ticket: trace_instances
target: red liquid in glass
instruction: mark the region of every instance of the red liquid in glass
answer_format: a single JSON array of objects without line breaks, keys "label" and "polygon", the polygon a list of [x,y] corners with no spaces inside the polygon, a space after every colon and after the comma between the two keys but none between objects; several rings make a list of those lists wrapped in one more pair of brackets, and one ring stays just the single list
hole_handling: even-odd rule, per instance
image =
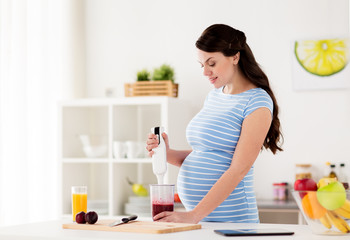
[{"label": "red liquid in glass", "polygon": [[164,211],[173,211],[174,209],[174,204],[168,204],[164,203],[166,204],[158,203],[153,203],[152,206],[152,217],[153,217],[158,214]]}]

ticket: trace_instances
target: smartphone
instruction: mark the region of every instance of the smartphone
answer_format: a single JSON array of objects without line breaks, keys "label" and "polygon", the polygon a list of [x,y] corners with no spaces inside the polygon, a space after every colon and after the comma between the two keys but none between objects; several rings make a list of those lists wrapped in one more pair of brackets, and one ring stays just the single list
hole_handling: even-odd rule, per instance
[{"label": "smartphone", "polygon": [[214,230],[215,233],[226,236],[263,236],[282,235],[292,235],[295,233],[293,232],[282,229],[232,229],[228,230],[224,229],[226,230]]}]

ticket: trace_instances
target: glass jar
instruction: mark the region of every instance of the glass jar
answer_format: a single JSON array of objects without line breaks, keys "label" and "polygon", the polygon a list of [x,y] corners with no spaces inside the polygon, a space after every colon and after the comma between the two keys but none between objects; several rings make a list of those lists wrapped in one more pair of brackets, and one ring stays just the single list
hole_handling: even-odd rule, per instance
[{"label": "glass jar", "polygon": [[308,178],[312,178],[311,169],[312,164],[296,164],[295,167],[295,180],[300,179]]},{"label": "glass jar", "polygon": [[273,183],[273,199],[275,200],[279,200],[286,201],[288,198],[288,183],[284,182],[280,182],[282,183]]}]

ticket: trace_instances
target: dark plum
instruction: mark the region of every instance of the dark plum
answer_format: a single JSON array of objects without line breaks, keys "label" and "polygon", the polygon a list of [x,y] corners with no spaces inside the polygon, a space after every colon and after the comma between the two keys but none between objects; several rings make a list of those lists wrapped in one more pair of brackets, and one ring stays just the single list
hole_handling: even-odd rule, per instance
[{"label": "dark plum", "polygon": [[93,211],[90,211],[86,213],[85,216],[85,221],[90,224],[93,224],[97,222],[98,218],[98,217],[97,213]]},{"label": "dark plum", "polygon": [[86,215],[84,211],[80,211],[82,212],[77,213],[75,219],[78,224],[85,224],[86,222],[85,217]]}]

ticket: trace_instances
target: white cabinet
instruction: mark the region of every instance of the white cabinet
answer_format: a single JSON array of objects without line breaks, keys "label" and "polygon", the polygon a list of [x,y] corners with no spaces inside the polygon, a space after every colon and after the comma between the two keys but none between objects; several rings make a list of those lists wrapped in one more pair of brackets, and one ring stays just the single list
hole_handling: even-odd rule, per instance
[{"label": "white cabinet", "polygon": [[[100,204],[103,209],[99,209],[100,213],[112,216],[124,214],[124,204],[129,196],[133,195],[131,188],[126,181],[127,176],[133,181],[142,183],[146,186],[157,181],[152,171],[151,158],[113,158],[113,141],[136,141],[145,143],[151,128],[157,126],[164,126],[169,136],[170,146],[176,149],[189,149],[185,136],[185,130],[191,114],[188,105],[177,98],[163,97],[135,97],[131,98],[96,99],[84,99],[61,102],[58,108],[59,123],[58,132],[59,143],[58,152],[61,213],[66,214],[71,214],[71,196],[70,191],[72,185],[88,185],[88,203]],[[82,134],[88,136],[105,141],[106,150],[102,155],[86,157],[81,139]],[[169,183],[176,183],[177,169],[170,165],[165,181]],[[96,204],[93,208],[99,208]]]}]

